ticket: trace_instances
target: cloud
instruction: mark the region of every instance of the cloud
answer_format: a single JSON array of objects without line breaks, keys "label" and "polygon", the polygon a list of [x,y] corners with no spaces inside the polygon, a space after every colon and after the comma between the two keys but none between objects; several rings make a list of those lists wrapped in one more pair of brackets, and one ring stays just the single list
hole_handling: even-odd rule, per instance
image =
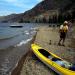
[{"label": "cloud", "polygon": [[23,0],[3,0],[8,3],[9,3],[14,6],[20,7],[24,6],[24,4]]},{"label": "cloud", "polygon": [[5,14],[7,15],[15,12],[15,13],[19,13],[24,12],[32,8],[41,1],[43,0],[0,0],[0,15]]},{"label": "cloud", "polygon": [[30,0],[32,1],[28,0],[1,0],[7,3],[12,5],[13,6],[20,7],[21,8],[25,8],[26,7],[31,8],[41,1],[43,0]]}]

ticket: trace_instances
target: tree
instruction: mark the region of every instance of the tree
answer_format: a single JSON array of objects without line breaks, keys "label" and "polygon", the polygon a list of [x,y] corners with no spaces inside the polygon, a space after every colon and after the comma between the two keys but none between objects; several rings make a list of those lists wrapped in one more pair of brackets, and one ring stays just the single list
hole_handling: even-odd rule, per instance
[{"label": "tree", "polygon": [[36,18],[35,23],[38,23],[38,20]]},{"label": "tree", "polygon": [[51,23],[51,19],[52,20],[50,16],[49,15],[49,19],[48,23]]},{"label": "tree", "polygon": [[47,21],[45,17],[43,17],[43,23],[47,23]]},{"label": "tree", "polygon": [[63,23],[64,21],[64,15],[61,14],[61,12],[58,16],[58,21],[59,23]]},{"label": "tree", "polygon": [[75,19],[75,10],[73,10],[72,13],[72,19]]},{"label": "tree", "polygon": [[20,19],[19,23],[23,23],[24,22],[23,19]]},{"label": "tree", "polygon": [[55,14],[53,17],[53,23],[57,23],[57,16]]}]

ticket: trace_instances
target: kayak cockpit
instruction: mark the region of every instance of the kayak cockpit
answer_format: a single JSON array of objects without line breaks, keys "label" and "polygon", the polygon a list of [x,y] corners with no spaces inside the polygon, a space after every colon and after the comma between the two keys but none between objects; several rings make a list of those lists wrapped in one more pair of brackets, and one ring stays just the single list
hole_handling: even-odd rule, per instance
[{"label": "kayak cockpit", "polygon": [[43,49],[39,49],[38,51],[43,55],[48,58],[48,57],[52,55],[47,51]]},{"label": "kayak cockpit", "polygon": [[39,49],[38,51],[43,55],[48,58],[52,60],[53,61],[62,60],[60,59],[55,57],[47,51],[43,49]]},{"label": "kayak cockpit", "polygon": [[43,49],[38,49],[39,52],[46,57],[58,64],[62,67],[68,69],[72,71],[75,71],[75,65],[72,64],[59,58],[55,57],[47,51]]}]

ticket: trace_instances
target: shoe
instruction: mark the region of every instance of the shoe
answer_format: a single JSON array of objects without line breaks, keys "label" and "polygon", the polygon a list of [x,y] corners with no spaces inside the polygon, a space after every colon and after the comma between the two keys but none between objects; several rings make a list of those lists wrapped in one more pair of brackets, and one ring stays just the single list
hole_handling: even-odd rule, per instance
[{"label": "shoe", "polygon": [[62,46],[60,45],[62,44],[58,43],[59,46]]},{"label": "shoe", "polygon": [[62,46],[65,46],[63,43]]}]

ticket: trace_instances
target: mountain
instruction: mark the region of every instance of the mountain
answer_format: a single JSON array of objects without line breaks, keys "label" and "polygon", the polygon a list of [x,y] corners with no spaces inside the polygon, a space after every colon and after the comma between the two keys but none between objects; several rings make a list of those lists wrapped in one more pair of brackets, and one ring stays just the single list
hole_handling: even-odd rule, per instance
[{"label": "mountain", "polygon": [[18,18],[22,16],[22,14],[12,14],[10,15],[4,16],[0,18],[0,22],[6,23],[9,22],[17,22],[17,18],[20,19]]},{"label": "mountain", "polygon": [[1,21],[4,22],[35,22],[39,21],[42,22],[47,20],[48,21],[54,19],[52,20],[56,20],[58,18],[64,17],[64,19],[70,18],[68,19],[74,19],[75,14],[74,16],[75,8],[75,1],[73,0],[43,0],[43,1],[39,3],[33,8],[23,13],[19,14],[14,14],[6,16],[5,15]]}]

